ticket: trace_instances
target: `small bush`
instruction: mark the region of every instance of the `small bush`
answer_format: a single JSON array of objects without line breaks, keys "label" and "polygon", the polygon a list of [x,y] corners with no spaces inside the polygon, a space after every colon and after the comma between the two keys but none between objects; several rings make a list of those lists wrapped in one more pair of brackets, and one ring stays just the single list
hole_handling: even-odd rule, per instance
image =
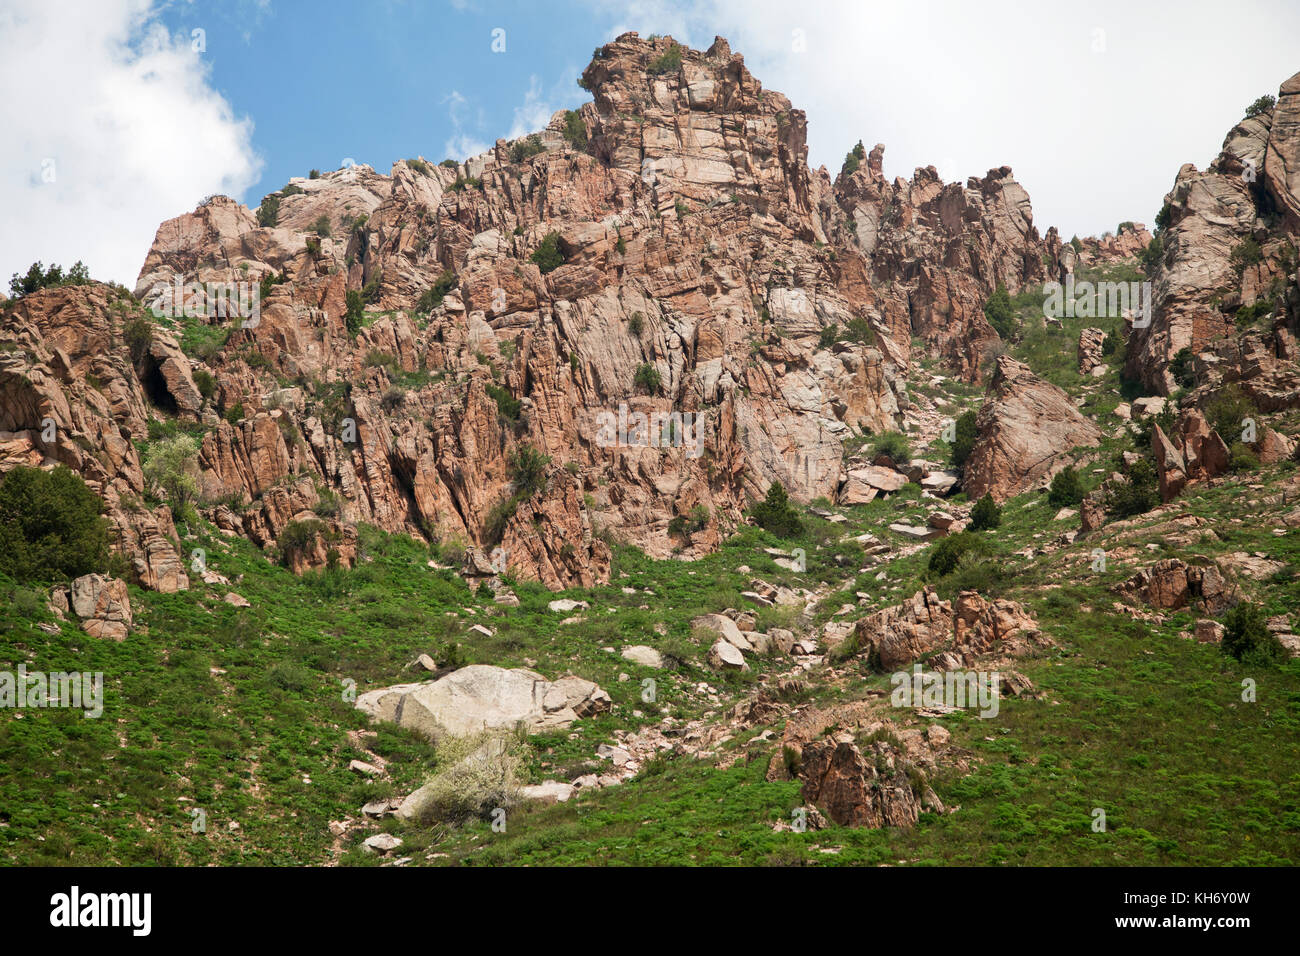
[{"label": "small bush", "polygon": [[519,494],[525,499],[542,489],[545,483],[546,468],[551,459],[530,445],[521,445],[517,451],[510,457],[508,473]]},{"label": "small bush", "polygon": [[194,438],[185,434],[181,434],[160,440],[148,448],[142,468],[144,477],[151,490],[168,501],[176,514],[182,515],[198,493],[196,456],[198,451],[198,444]]},{"label": "small bush", "polygon": [[580,150],[585,150],[588,142],[587,130],[579,112],[569,109],[565,114],[565,124],[562,134],[564,139],[574,148]]},{"label": "small bush", "polygon": [[414,818],[421,823],[458,823],[485,817],[497,808],[508,808],[516,803],[527,750],[518,736],[500,732],[490,732],[467,738],[443,737],[438,746],[439,767],[414,796]]},{"label": "small bush", "polygon": [[1263,612],[1258,605],[1243,601],[1230,608],[1222,620],[1225,631],[1220,650],[1244,664],[1265,665],[1284,662],[1288,655],[1276,637],[1268,630]]},{"label": "small bush", "polygon": [[530,259],[533,263],[537,264],[541,273],[546,274],[564,264],[565,258],[560,247],[560,233],[553,231],[546,234],[536,250],[531,254]]},{"label": "small bush", "polygon": [[518,422],[521,413],[522,403],[504,388],[490,382],[484,387],[488,394],[496,403],[501,417],[512,423]]},{"label": "small bush", "polygon": [[872,443],[871,452],[873,456],[887,455],[896,463],[907,463],[911,457],[910,443],[904,435],[898,432],[886,432],[875,438]]},{"label": "small bush", "polygon": [[1259,467],[1260,461],[1254,450],[1244,443],[1238,441],[1231,444],[1229,450],[1229,469],[1235,473],[1254,471]]},{"label": "small bush", "polygon": [[1001,517],[1001,508],[987,492],[975,505],[971,513],[971,527],[972,531],[991,530],[995,529],[1000,525]]},{"label": "small bush", "polygon": [[1195,384],[1194,367],[1194,356],[1190,347],[1184,347],[1177,352],[1170,363],[1170,371],[1177,385],[1183,388],[1190,388]]},{"label": "small bush", "polygon": [[455,272],[450,268],[441,273],[433,285],[422,293],[415,306],[415,312],[423,314],[428,314],[441,305],[447,294],[456,287],[458,282]]},{"label": "small bush", "polygon": [[1016,329],[1014,306],[1005,285],[999,283],[995,291],[984,305],[984,314],[989,322],[1001,338],[1005,340],[1011,340]]},{"label": "small bush", "polygon": [[1107,510],[1116,517],[1130,517],[1148,512],[1159,503],[1158,478],[1154,463],[1144,457],[1128,468],[1128,481],[1110,491]]},{"label": "small bush", "polygon": [[126,322],[123,332],[123,338],[135,367],[139,368],[150,350],[153,340],[153,327],[151,322],[143,316],[138,316]]},{"label": "small bush", "polygon": [[312,229],[319,237],[331,237],[331,228],[329,219],[327,215],[322,213],[313,224]]},{"label": "small bush", "polygon": [[862,160],[866,158],[866,152],[861,139],[850,152],[846,156],[842,168],[842,175],[849,176],[856,172],[859,167]]},{"label": "small bush", "polygon": [[1253,237],[1248,237],[1232,249],[1229,258],[1231,263],[1239,275],[1249,266],[1259,263],[1262,259],[1262,251],[1259,245]]},{"label": "small bush", "polygon": [[653,364],[643,363],[635,370],[633,383],[635,387],[646,390],[648,394],[653,395],[659,394],[662,384],[661,376],[658,370]]},{"label": "small bush", "polygon": [[765,499],[751,507],[749,514],[761,528],[781,538],[792,538],[803,532],[803,524],[794,508],[790,506],[787,493],[781,482],[773,482],[769,487]]},{"label": "small bush", "polygon": [[1082,502],[1084,494],[1078,472],[1068,467],[1056,473],[1053,478],[1049,488],[1048,501],[1051,506],[1059,508],[1077,506]]},{"label": "small bush", "polygon": [[985,546],[973,532],[967,531],[943,538],[932,548],[927,566],[932,575],[942,577],[950,574],[956,570],[964,555],[970,552],[978,554],[983,552]]},{"label": "small bush", "polygon": [[978,415],[973,411],[967,411],[957,418],[955,422],[955,438],[951,448],[951,463],[954,468],[961,469],[972,451],[977,435],[976,421]]},{"label": "small bush", "polygon": [[362,292],[357,290],[347,290],[345,298],[346,303],[345,316],[345,323],[348,334],[354,336],[362,330],[364,319],[364,298]]},{"label": "small bush", "polygon": [[430,175],[432,170],[430,165],[427,161],[416,158],[406,160],[407,166],[415,172],[422,175]]},{"label": "small bush", "polygon": [[1212,428],[1230,445],[1244,428],[1245,419],[1257,417],[1258,413],[1253,401],[1243,392],[1237,383],[1230,383],[1220,389],[1208,403],[1205,409],[1206,416]]},{"label": "small bush", "polygon": [[633,313],[630,318],[628,324],[628,330],[631,335],[638,338],[641,336],[643,329],[643,318],[642,313],[638,311]]},{"label": "small bush", "polygon": [[533,133],[526,137],[516,141],[511,145],[510,158],[513,163],[521,163],[535,155],[542,153],[545,148],[539,134]]},{"label": "small bush", "polygon": [[661,75],[679,71],[682,61],[682,49],[677,43],[672,43],[667,51],[649,63],[647,70],[651,75]]},{"label": "small bush", "polygon": [[1251,118],[1272,110],[1276,104],[1276,98],[1272,95],[1266,94],[1259,97],[1248,106],[1245,111],[1245,118]]},{"label": "small bush", "polygon": [[193,380],[200,393],[205,400],[211,400],[215,392],[216,386],[216,382],[213,376],[207,370],[199,369],[193,373]]},{"label": "small bush", "polygon": [[260,227],[273,227],[277,225],[279,216],[280,198],[278,194],[272,194],[263,198],[256,215],[256,221]]}]

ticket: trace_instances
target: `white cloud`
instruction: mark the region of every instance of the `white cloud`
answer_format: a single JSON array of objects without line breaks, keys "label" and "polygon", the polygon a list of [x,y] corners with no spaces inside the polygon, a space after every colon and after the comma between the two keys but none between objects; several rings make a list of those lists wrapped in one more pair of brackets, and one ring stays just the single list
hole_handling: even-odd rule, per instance
[{"label": "white cloud", "polygon": [[[448,115],[454,132],[445,142],[444,151],[448,157],[462,161],[485,152],[490,148],[490,144],[465,130],[470,110],[469,100],[456,89],[442,99],[448,105]],[[481,128],[483,120],[480,115],[475,125]]]},{"label": "white cloud", "polygon": [[159,222],[192,209],[206,194],[239,194],[257,181],[261,162],[252,149],[252,121],[235,116],[228,102],[211,87],[204,55],[191,51],[189,35],[172,37],[157,21],[151,0],[99,0],[92,4],[53,0],[6,0],[0,13],[0,125],[7,146],[0,154],[0,208],[4,209],[5,227],[0,233],[0,277],[25,270],[34,259],[66,266],[83,259],[93,276],[133,286]]},{"label": "white cloud", "polygon": [[[1248,104],[1300,70],[1300,7],[1291,0],[1240,2],[1231,11],[1209,0],[1149,5],[1122,0],[1070,5],[1002,3],[993,14],[963,0],[849,0],[799,5],[780,0],[634,0],[613,9],[601,0],[589,0],[591,14],[610,23],[609,37],[627,29],[668,34],[696,48],[708,48],[715,34],[725,36],[767,88],[781,91],[808,114],[810,162],[836,172],[854,142],[885,143],[885,174],[909,177],[916,166],[935,165],[947,179],[961,180],[1009,164],[1030,194],[1040,232],[1055,223],[1067,237],[1113,230],[1120,220],[1152,220],[1182,163],[1206,166]],[[796,30],[803,31],[804,52],[796,52]]]}]

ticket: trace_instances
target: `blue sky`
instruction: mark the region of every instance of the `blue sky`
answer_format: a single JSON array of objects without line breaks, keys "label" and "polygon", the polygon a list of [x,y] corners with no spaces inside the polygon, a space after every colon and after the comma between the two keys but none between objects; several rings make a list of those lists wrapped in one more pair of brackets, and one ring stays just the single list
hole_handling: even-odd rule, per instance
[{"label": "blue sky", "polygon": [[[255,118],[254,147],[264,164],[260,178],[237,198],[250,204],[312,168],[337,169],[347,157],[386,173],[394,160],[421,155],[435,162],[448,157],[463,159],[513,131],[540,129],[555,109],[574,107],[591,97],[576,86],[576,78],[608,31],[590,11],[566,4],[512,2],[477,6],[442,2],[319,3],[306,0],[278,0],[264,7],[247,2],[224,12],[218,5],[177,4],[161,16],[173,33],[188,36],[194,28],[204,29],[212,85],[238,113]],[[570,21],[557,30],[556,15]]]},{"label": "blue sky", "polygon": [[[574,82],[596,47],[627,29],[671,35],[698,49],[724,35],[758,78],[808,113],[810,163],[836,172],[854,142],[885,143],[885,175],[910,177],[916,166],[933,165],[950,182],[1008,164],[1030,194],[1039,231],[1055,223],[1065,236],[1098,234],[1128,219],[1151,222],[1182,163],[1207,166],[1247,104],[1300,70],[1300,4],[1292,0],[1162,0],[1077,0],[1069,4],[963,0],[549,0],[545,4],[501,0],[0,0],[0,210],[0,278],[32,263],[86,261],[93,276],[133,285],[158,225],[217,192],[251,204],[312,168],[335,169],[348,157],[386,173],[397,158],[466,158],[502,138],[542,128],[552,112],[590,99]],[[505,52],[492,51],[497,29],[504,31]]]}]

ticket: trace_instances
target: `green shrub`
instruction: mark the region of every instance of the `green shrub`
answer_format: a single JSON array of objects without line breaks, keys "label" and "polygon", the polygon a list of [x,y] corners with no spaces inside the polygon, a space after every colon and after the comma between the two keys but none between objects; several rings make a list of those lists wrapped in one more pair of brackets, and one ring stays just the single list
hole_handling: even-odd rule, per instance
[{"label": "green shrub", "polygon": [[160,440],[147,448],[142,469],[147,484],[152,491],[169,502],[175,515],[182,515],[198,494],[196,455],[198,451],[198,444],[194,438],[184,433]]},{"label": "green shrub", "polygon": [[512,423],[518,422],[523,404],[504,388],[493,383],[489,383],[484,387],[489,396],[493,398],[497,405],[500,416]]},{"label": "green shrub", "polygon": [[671,43],[667,51],[649,63],[647,72],[653,75],[661,75],[678,71],[682,62],[682,49],[677,43]]},{"label": "green shrub", "polygon": [[955,420],[955,438],[951,448],[951,463],[954,468],[961,469],[972,451],[977,435],[976,421],[978,415],[973,411],[967,411]]},{"label": "green shrub", "polygon": [[225,420],[232,425],[237,424],[244,418],[244,408],[242,404],[238,402],[228,407],[224,415]]},{"label": "green shrub", "polygon": [[214,377],[207,371],[202,369],[198,369],[193,374],[193,380],[200,393],[205,400],[210,400],[215,393],[216,385]]},{"label": "green shrub", "polygon": [[574,148],[580,150],[585,150],[588,142],[588,137],[585,124],[578,111],[567,110],[564,119],[565,124],[562,133],[564,139]]},{"label": "green shrub", "polygon": [[635,387],[644,389],[651,395],[659,394],[662,384],[661,376],[658,370],[653,364],[645,363],[638,366],[634,374],[634,379],[633,383]]},{"label": "green shrub", "polygon": [[833,324],[823,328],[819,334],[818,343],[818,347],[822,349],[827,349],[832,347],[838,339],[839,331],[837,324]]},{"label": "green shrub", "polygon": [[347,290],[345,298],[346,303],[345,316],[345,323],[348,334],[354,336],[362,330],[364,319],[364,300],[362,292],[358,290]]},{"label": "green shrub", "polygon": [[407,166],[415,172],[426,176],[431,174],[431,166],[427,161],[418,158],[414,159],[406,159]]},{"label": "green shrub", "polygon": [[1246,109],[1245,114],[1245,118],[1251,118],[1272,110],[1276,104],[1276,98],[1272,95],[1266,94],[1261,96],[1251,103]]},{"label": "green shrub", "polygon": [[320,520],[312,518],[290,521],[282,531],[277,542],[280,550],[282,563],[290,565],[293,557],[304,554],[312,547],[320,536],[327,533],[328,525]]},{"label": "green shrub", "polygon": [[749,514],[761,528],[781,538],[792,538],[803,532],[803,524],[794,508],[790,506],[786,490],[780,482],[773,482],[769,487],[764,501],[755,504],[749,510]]},{"label": "green shrub", "polygon": [[1141,262],[1144,273],[1148,277],[1152,277],[1158,269],[1163,259],[1163,241],[1158,233],[1149,242],[1141,254]]},{"label": "green shrub", "polygon": [[459,176],[446,188],[453,192],[459,192],[465,189],[482,189],[482,184],[481,179],[474,177]]},{"label": "green shrub", "polygon": [[318,180],[321,176],[320,170],[316,169],[311,169],[309,173],[309,180]]},{"label": "green shrub", "polygon": [[1149,459],[1143,458],[1131,465],[1128,470],[1127,482],[1119,485],[1110,492],[1107,506],[1110,513],[1118,518],[1129,517],[1148,512],[1159,503],[1158,477],[1154,463]]},{"label": "green shrub", "polygon": [[970,531],[966,531],[943,538],[932,547],[927,566],[930,573],[935,576],[941,577],[951,574],[957,567],[967,553],[982,554],[986,547],[976,534]]},{"label": "green shrub", "polygon": [[410,809],[416,821],[425,825],[440,823],[460,824],[470,820],[485,817],[497,808],[509,808],[519,801],[519,789],[526,759],[531,752],[525,743],[515,734],[493,731],[466,738],[446,737],[438,745],[438,768],[416,792]]},{"label": "green shrub", "polygon": [[455,272],[450,268],[441,273],[433,285],[424,291],[415,305],[416,313],[428,314],[441,305],[447,293],[456,287],[458,281]]},{"label": "green shrub", "polygon": [[331,237],[331,228],[329,218],[326,214],[322,213],[313,224],[312,229],[319,237]]},{"label": "green shrub", "polygon": [[1231,444],[1229,450],[1229,470],[1235,473],[1254,471],[1259,467],[1260,461],[1254,450],[1244,443],[1238,441]]},{"label": "green shrub", "polygon": [[525,444],[520,446],[516,452],[511,455],[508,466],[508,474],[518,493],[525,499],[530,497],[544,486],[546,469],[551,459],[532,446]]},{"label": "green shrub", "polygon": [[1222,620],[1225,632],[1221,645],[1222,652],[1246,664],[1263,665],[1285,662],[1287,653],[1276,637],[1267,628],[1264,613],[1258,605],[1243,600],[1227,611]]},{"label": "green shrub", "polygon": [[101,516],[102,502],[79,476],[65,466],[59,465],[49,471],[19,465],[0,478],[0,572],[19,582],[39,581],[44,582],[62,581],[90,573],[108,571],[110,563],[108,521]]},{"label": "green shrub", "polygon": [[275,227],[278,222],[280,203],[280,196],[276,194],[271,194],[263,198],[256,214],[256,221],[260,227]]},{"label": "green shrub", "polygon": [[126,322],[123,332],[123,338],[135,367],[139,369],[149,353],[153,340],[153,325],[145,316],[136,316]]},{"label": "green shrub", "polygon": [[1170,371],[1177,385],[1183,388],[1191,388],[1195,383],[1194,368],[1194,355],[1190,347],[1183,347],[1175,355],[1170,363]]},{"label": "green shrub", "polygon": [[1048,501],[1051,506],[1059,508],[1077,506],[1082,502],[1084,494],[1079,475],[1074,469],[1067,467],[1054,475],[1049,488]]},{"label": "green shrub", "polygon": [[635,337],[640,337],[643,330],[643,318],[642,313],[638,311],[633,313],[630,318],[628,324],[628,331]]},{"label": "green shrub", "polygon": [[1210,425],[1230,445],[1244,428],[1244,421],[1249,418],[1255,418],[1258,413],[1253,401],[1243,392],[1237,383],[1231,383],[1219,389],[1207,404],[1205,412]]},{"label": "green shrub", "polygon": [[842,168],[842,175],[849,176],[856,172],[859,167],[862,160],[866,158],[866,152],[863,144],[860,139],[855,146],[846,156]]},{"label": "green shrub", "polygon": [[1229,258],[1231,263],[1239,275],[1249,266],[1259,263],[1262,259],[1262,251],[1259,245],[1253,237],[1248,237],[1232,249]]},{"label": "green shrub", "polygon": [[905,435],[892,431],[881,434],[874,439],[871,446],[871,456],[887,455],[895,463],[907,463],[911,458],[910,444]]},{"label": "green shrub", "polygon": [[513,163],[522,163],[533,156],[544,152],[545,147],[539,134],[533,133],[526,137],[516,141],[511,145],[510,158]]},{"label": "green shrub", "polygon": [[989,322],[1001,338],[1005,340],[1011,340],[1016,329],[1014,306],[1005,285],[999,283],[996,289],[984,306],[984,314]]},{"label": "green shrub", "polygon": [[670,520],[668,528],[670,535],[680,536],[695,533],[707,527],[710,514],[709,509],[702,505],[695,505],[687,515],[678,515]]},{"label": "green shrub", "polygon": [[531,254],[530,259],[533,263],[537,264],[541,273],[546,274],[564,264],[565,259],[560,246],[560,233],[553,231],[546,234],[536,250]]},{"label": "green shrub", "polygon": [[994,500],[990,493],[986,493],[975,505],[971,513],[971,530],[976,531],[996,529],[1000,525],[1001,517],[1001,508]]}]

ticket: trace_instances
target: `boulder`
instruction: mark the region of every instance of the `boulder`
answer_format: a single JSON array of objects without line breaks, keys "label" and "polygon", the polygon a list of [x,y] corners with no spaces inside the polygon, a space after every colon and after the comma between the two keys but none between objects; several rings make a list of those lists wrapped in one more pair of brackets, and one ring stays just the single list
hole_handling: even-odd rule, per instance
[{"label": "boulder", "polygon": [[576,719],[609,710],[612,704],[607,694],[594,683],[569,675],[552,683],[536,672],[520,668],[507,669],[489,665],[469,665],[432,682],[394,685],[360,694],[355,706],[375,719],[392,722],[435,740],[447,735],[468,736],[490,729],[510,729],[522,723],[530,732],[547,731],[567,727]]},{"label": "boulder", "polygon": [[1064,391],[1038,378],[1023,364],[1004,354],[998,358],[988,398],[976,417],[977,437],[965,465],[964,487],[972,501],[988,493],[998,502],[1042,484],[1056,469],[1067,462],[1071,448],[1097,445],[1102,435],[1096,425],[1080,413]]}]

